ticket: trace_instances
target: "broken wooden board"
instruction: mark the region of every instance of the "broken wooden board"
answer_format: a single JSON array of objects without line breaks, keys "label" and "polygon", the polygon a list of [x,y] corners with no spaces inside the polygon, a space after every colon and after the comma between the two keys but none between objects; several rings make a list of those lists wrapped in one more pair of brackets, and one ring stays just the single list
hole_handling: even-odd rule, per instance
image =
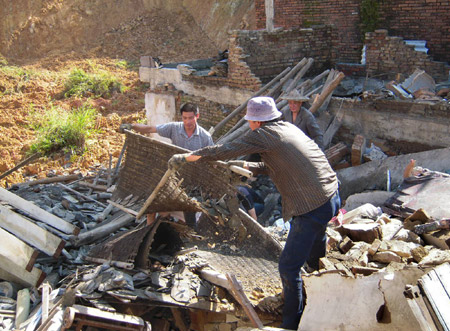
[{"label": "broken wooden board", "polygon": [[446,263],[436,267],[425,275],[419,279],[418,283],[424,292],[428,302],[432,309],[437,320],[435,322],[440,324],[443,330],[450,330],[450,264]]},{"label": "broken wooden board", "polygon": [[243,289],[241,285],[233,274],[228,273],[226,276],[229,282],[229,286],[234,297],[240,304],[248,317],[251,321],[254,326],[262,330],[263,325],[250,302],[244,293]]},{"label": "broken wooden board", "polygon": [[375,273],[369,276],[352,279],[331,273],[318,276],[303,277],[307,298],[303,315],[298,330],[405,330],[420,330],[420,325],[407,303],[403,292],[406,284],[414,284],[425,273],[417,268],[407,268],[393,273]]},{"label": "broken wooden board", "polygon": [[32,203],[6,190],[7,189],[0,188],[0,199],[6,202],[12,206],[25,212],[32,217],[53,227],[67,234],[72,234],[76,235],[79,233],[80,229],[76,226],[44,210]]},{"label": "broken wooden board", "polygon": [[48,255],[57,258],[60,254],[65,244],[64,240],[58,237],[42,228],[18,214],[5,207],[0,205],[0,227],[8,231],[20,239]]}]

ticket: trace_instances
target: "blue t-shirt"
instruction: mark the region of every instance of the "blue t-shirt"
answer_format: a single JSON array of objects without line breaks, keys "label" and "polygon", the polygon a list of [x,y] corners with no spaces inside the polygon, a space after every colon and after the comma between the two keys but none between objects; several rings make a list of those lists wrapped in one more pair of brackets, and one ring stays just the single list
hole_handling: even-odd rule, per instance
[{"label": "blue t-shirt", "polygon": [[204,147],[211,146],[214,144],[211,136],[208,131],[204,129],[197,124],[195,131],[191,137],[188,136],[185,130],[182,122],[169,122],[171,123],[161,124],[156,126],[157,133],[163,137],[171,139],[172,143],[177,146],[193,151],[197,150]]}]

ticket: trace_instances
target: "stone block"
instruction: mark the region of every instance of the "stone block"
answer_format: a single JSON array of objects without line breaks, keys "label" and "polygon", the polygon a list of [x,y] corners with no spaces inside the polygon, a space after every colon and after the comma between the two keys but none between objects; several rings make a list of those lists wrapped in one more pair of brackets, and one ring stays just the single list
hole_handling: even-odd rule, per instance
[{"label": "stone block", "polygon": [[388,263],[395,262],[399,263],[402,261],[401,257],[394,253],[389,251],[385,251],[383,252],[379,252],[375,254],[372,258],[375,261],[388,264]]},{"label": "stone block", "polygon": [[370,244],[376,239],[381,239],[381,226],[376,223],[354,223],[352,224],[344,224],[342,227],[347,235],[351,239],[355,242],[358,241],[363,241]]}]

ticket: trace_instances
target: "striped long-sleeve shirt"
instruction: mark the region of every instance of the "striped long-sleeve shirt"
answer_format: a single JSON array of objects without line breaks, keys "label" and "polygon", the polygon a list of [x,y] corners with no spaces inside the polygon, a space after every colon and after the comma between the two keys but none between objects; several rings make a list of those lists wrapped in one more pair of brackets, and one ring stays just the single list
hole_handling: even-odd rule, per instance
[{"label": "striped long-sleeve shirt", "polygon": [[261,127],[225,144],[207,147],[193,152],[194,155],[202,156],[201,161],[224,160],[233,159],[243,155],[257,153],[261,155],[262,163],[252,163],[250,169],[255,173],[265,173],[270,176],[282,196],[283,217],[286,221],[295,216],[304,214],[321,206],[335,193],[338,188],[337,176],[329,164],[324,154],[312,140],[293,124],[283,121],[266,123]]}]

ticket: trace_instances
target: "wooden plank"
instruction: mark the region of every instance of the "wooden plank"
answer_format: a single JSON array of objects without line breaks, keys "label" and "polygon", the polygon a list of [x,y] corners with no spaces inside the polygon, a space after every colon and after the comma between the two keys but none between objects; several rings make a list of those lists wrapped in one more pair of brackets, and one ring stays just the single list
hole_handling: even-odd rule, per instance
[{"label": "wooden plank", "polygon": [[38,185],[39,184],[46,184],[50,183],[63,182],[77,180],[82,178],[82,174],[70,174],[72,175],[60,176],[59,176],[44,178],[24,183],[30,186]]},{"label": "wooden plank", "polygon": [[253,326],[259,329],[263,329],[264,326],[253,308],[253,307],[248,299],[245,294],[240,283],[239,283],[234,275],[227,273],[226,277],[228,279],[233,297],[239,302],[252,323]]},{"label": "wooden plank", "polygon": [[41,305],[42,313],[42,322],[46,321],[49,315],[49,301],[50,303],[49,297],[51,290],[50,284],[47,282],[45,282],[42,286],[42,307]]},{"label": "wooden plank", "polygon": [[[444,279],[448,281],[448,276],[444,276],[450,272],[450,266],[448,263],[439,266],[429,272],[417,281],[423,290],[438,320],[444,330],[450,330],[450,283],[444,283]],[[443,279],[440,278],[440,275],[444,275]]]},{"label": "wooden plank", "polygon": [[65,241],[18,214],[5,207],[0,205],[0,227],[10,232],[23,241],[35,247],[50,256],[57,258],[65,245]]},{"label": "wooden plank", "polygon": [[214,270],[210,269],[203,269],[201,270],[200,271],[200,276],[211,283],[220,286],[229,290],[231,289],[230,285],[226,277],[226,275],[220,273]]},{"label": "wooden plank", "polygon": [[123,214],[114,219],[109,222],[91,230],[84,232],[77,236],[73,236],[69,239],[74,246],[78,247],[82,245],[89,244],[112,233],[122,227],[132,222],[135,218],[127,214]]},{"label": "wooden plank", "polygon": [[50,225],[55,228],[65,233],[77,235],[80,231],[79,228],[64,220],[44,210],[32,203],[6,190],[7,189],[0,188],[0,199],[6,202],[16,208],[24,211],[31,216],[36,219]]},{"label": "wooden plank", "polygon": [[31,286],[38,287],[45,278],[46,274],[39,269],[34,267],[30,272],[26,271],[23,267],[17,265],[14,260],[10,260],[4,256],[0,255],[0,278],[4,280],[15,282],[27,287]]},{"label": "wooden plank", "polygon": [[[0,228],[0,255],[10,260],[15,261],[16,264],[22,268],[27,271],[31,271],[32,269],[38,254],[38,251],[28,245],[5,230]],[[8,270],[8,265],[2,265],[1,267]]]},{"label": "wooden plank", "polygon": [[111,200],[107,200],[108,203],[114,207],[115,207],[129,214],[134,217],[136,217],[138,213],[137,211],[133,210],[122,205]]},{"label": "wooden plank", "polygon": [[[423,299],[421,302],[421,297],[419,288],[416,286],[411,289],[404,292],[411,295],[405,295],[407,302],[420,326],[421,330],[428,331],[435,331],[433,320],[432,322],[430,315],[425,312],[427,312],[426,307],[423,303]],[[424,309],[421,308],[424,307]]]},{"label": "wooden plank", "polygon": [[186,324],[180,310],[176,308],[171,308],[171,311],[175,322],[175,326],[181,331],[189,331],[190,329]]},{"label": "wooden plank", "polygon": [[72,322],[74,321],[65,317],[70,316],[74,316],[76,320],[79,316],[80,318],[89,320],[89,316],[93,320],[104,320],[111,324],[116,323],[124,323],[129,325],[129,330],[133,327],[144,327],[145,325],[144,321],[140,317],[113,312],[102,311],[102,310],[96,308],[79,305],[74,305],[71,307],[67,307],[64,314],[65,318],[64,317],[65,322],[64,327],[69,328],[72,323],[65,323],[69,321]]}]

